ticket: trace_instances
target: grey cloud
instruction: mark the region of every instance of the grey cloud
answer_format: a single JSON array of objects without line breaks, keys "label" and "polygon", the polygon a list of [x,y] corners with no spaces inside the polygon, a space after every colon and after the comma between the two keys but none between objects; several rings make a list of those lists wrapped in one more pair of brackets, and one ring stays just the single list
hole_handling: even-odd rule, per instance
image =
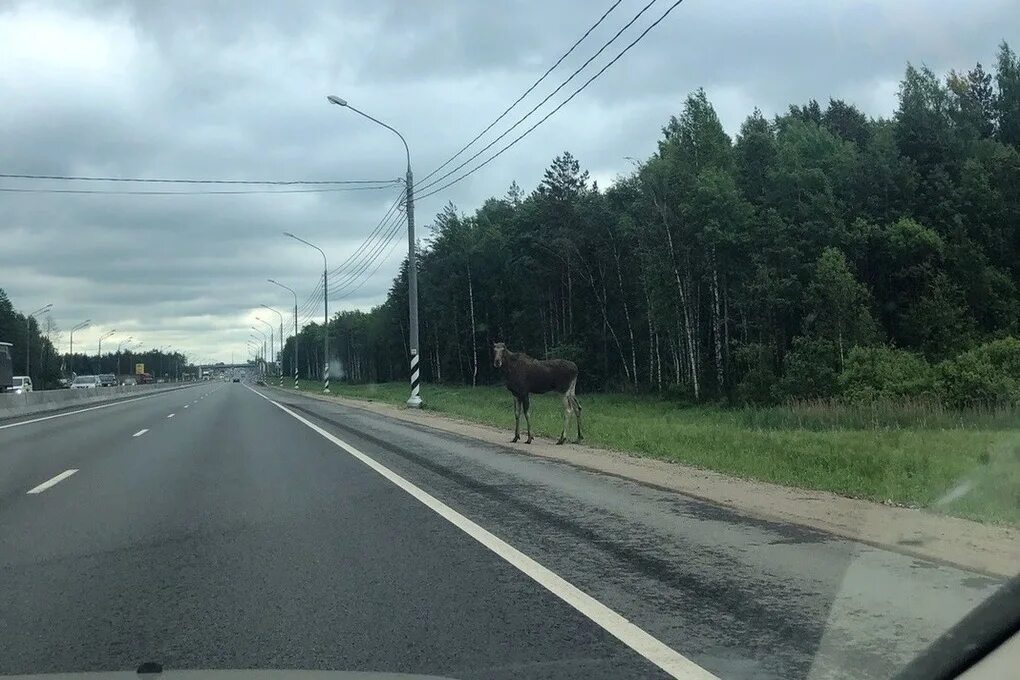
[{"label": "grey cloud", "polygon": [[[454,2],[450,0],[362,2],[206,2],[140,3],[120,0],[82,4],[18,2],[0,3],[0,30],[18,31],[0,54],[0,169],[5,172],[254,179],[397,178],[403,175],[403,148],[389,132],[324,101],[334,92],[406,133],[419,179],[480,130],[557,58],[611,2]],[[906,61],[926,62],[939,72],[989,60],[1001,38],[1019,43],[1020,5],[1004,0],[977,2],[753,2],[687,1],[612,70],[510,152],[455,187],[418,203],[420,232],[448,200],[469,211],[490,195],[502,195],[513,180],[530,190],[555,154],[570,149],[601,182],[631,169],[625,156],[644,157],[653,151],[663,122],[679,111],[688,92],[704,85],[731,134],[755,105],[772,114],[792,103],[836,95],[854,101],[874,115],[891,115],[896,82]],[[20,308],[55,303],[54,318],[65,328],[88,316],[97,322],[82,342],[113,326],[156,344],[171,343],[222,358],[243,350],[252,312],[263,302],[290,309],[288,295],[264,283],[271,276],[310,294],[318,276],[318,254],[279,236],[289,229],[325,247],[333,264],[347,257],[378,222],[399,189],[385,191],[267,196],[128,197],[0,194],[0,283]],[[549,81],[550,87],[575,68],[645,2],[626,0]],[[341,305],[367,308],[382,301],[400,262],[400,244],[382,269]],[[594,63],[599,66],[630,40],[625,36]],[[669,4],[660,1],[637,26],[643,27]],[[508,122],[538,101],[534,96]],[[1,186],[30,186],[5,179]]]}]

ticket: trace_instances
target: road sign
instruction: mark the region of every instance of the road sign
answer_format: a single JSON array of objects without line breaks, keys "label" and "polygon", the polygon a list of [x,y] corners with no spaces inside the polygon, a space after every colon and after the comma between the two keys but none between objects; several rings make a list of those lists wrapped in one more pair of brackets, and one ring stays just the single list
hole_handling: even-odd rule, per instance
[{"label": "road sign", "polygon": [[136,375],[140,375],[145,373],[145,368],[144,363],[136,363],[135,366],[135,373]]}]

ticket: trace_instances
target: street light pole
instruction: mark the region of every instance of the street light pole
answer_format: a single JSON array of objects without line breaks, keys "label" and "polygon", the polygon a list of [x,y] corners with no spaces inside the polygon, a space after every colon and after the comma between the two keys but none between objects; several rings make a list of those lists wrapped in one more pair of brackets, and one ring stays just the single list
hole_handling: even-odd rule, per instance
[{"label": "street light pole", "polygon": [[26,346],[25,369],[25,376],[30,378],[30,359],[31,351],[30,342],[31,338],[30,333],[30,320],[37,315],[52,308],[52,304],[48,304],[25,316],[26,318]]},{"label": "street light pole", "polygon": [[92,321],[88,319],[70,329],[70,350],[69,354],[70,368],[69,372],[72,377],[74,374],[74,370],[73,363],[74,359],[73,348],[73,343],[74,331],[86,328]]},{"label": "street light pole", "polygon": [[256,316],[256,320],[264,324],[268,327],[269,331],[270,342],[269,347],[269,358],[275,362],[274,332],[272,325],[267,322]]},{"label": "street light pole", "polygon": [[129,336],[128,338],[119,342],[117,352],[118,356],[117,363],[117,375],[118,381],[122,374],[121,350],[124,344],[125,343],[133,340],[133,336]]},{"label": "street light pole", "polygon": [[294,377],[294,390],[299,389],[299,383],[298,378],[299,374],[298,353],[298,299],[296,291],[272,279],[268,279],[268,282],[291,292],[294,298],[294,336],[295,340],[293,356],[292,360]]},{"label": "street light pole", "polygon": [[322,256],[324,265],[323,274],[324,322],[324,375],[323,373],[324,386],[323,393],[330,393],[329,384],[329,324],[328,301],[328,268],[326,256],[322,249],[288,232],[284,232],[284,235],[301,242],[319,251]]},{"label": "street light pole", "polygon": [[409,319],[410,381],[410,396],[406,404],[412,408],[421,408],[419,373],[418,304],[416,252],[416,245],[414,219],[414,188],[409,147],[403,135],[393,127],[353,107],[345,100],[330,94],[326,99],[331,103],[350,110],[391,131],[399,137],[405,148],[407,164],[406,171],[406,200],[405,207],[408,225],[408,273]]},{"label": "street light pole", "polygon": [[265,371],[266,344],[266,336],[262,331],[252,325],[250,328],[257,333],[258,333],[262,340],[262,350],[263,374]]},{"label": "street light pole", "polygon": [[101,356],[101,349],[103,340],[113,336],[117,331],[114,329],[100,336],[98,341],[97,358],[97,369],[96,373],[98,374],[102,373]]},{"label": "street light pole", "polygon": [[278,362],[278,367],[279,387],[283,388],[283,377],[282,352],[284,345],[283,322],[283,315],[275,309],[264,304],[260,306],[272,312],[279,317],[279,336],[281,339],[277,356]]}]

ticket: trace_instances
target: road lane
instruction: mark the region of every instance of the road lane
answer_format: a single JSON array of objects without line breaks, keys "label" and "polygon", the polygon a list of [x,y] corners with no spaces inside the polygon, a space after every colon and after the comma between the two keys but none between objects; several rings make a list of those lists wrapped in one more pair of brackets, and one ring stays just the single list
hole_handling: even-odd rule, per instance
[{"label": "road lane", "polygon": [[385,479],[240,385],[227,385],[176,419],[159,421],[144,438],[125,438],[106,455],[93,455],[74,477],[46,492],[45,503],[8,502],[0,514],[0,600],[10,604],[0,611],[0,673],[131,668],[144,659],[155,659],[173,668],[285,667],[426,672],[466,678],[601,678],[664,677],[654,666]]},{"label": "road lane", "polygon": [[793,525],[747,517],[715,505],[618,478],[590,473],[563,463],[531,457],[512,447],[501,447],[388,419],[373,413],[275,390],[263,390],[442,500],[622,614],[670,646],[722,677],[775,678],[822,677],[886,677],[998,587],[995,579],[857,543]]},{"label": "road lane", "polygon": [[[189,410],[148,412],[150,432],[136,440],[124,434],[106,451],[81,451],[82,465],[56,467],[33,484],[72,466],[81,471],[40,495],[9,497],[0,510],[0,602],[0,646],[0,672],[128,668],[147,657],[175,667],[293,667],[421,671],[460,677],[657,677],[656,668],[392,484],[243,386],[227,383]],[[992,579],[791,526],[749,518],[693,499],[340,406],[274,390],[261,390],[490,531],[721,678],[883,677],[998,586]]]},{"label": "road lane", "polygon": [[202,384],[198,386],[164,392],[146,398],[117,403],[106,408],[64,414],[60,417],[39,421],[29,418],[5,422],[6,427],[0,430],[0,513],[8,499],[22,493],[41,478],[45,479],[64,469],[82,467],[85,461],[97,455],[104,455],[117,446],[119,441],[164,418],[166,414],[192,398],[192,390],[215,390],[219,385]]}]

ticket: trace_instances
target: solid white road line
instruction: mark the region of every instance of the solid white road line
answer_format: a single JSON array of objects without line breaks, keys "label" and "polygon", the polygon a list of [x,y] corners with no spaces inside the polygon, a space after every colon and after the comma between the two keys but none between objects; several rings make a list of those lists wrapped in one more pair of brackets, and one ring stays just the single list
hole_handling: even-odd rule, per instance
[{"label": "solid white road line", "polygon": [[173,418],[175,415],[176,414],[172,413],[167,416],[168,420],[169,418]]},{"label": "solid white road line", "polygon": [[70,416],[82,413],[111,407],[153,398],[178,391],[178,389],[163,391],[156,394],[148,395],[142,397],[120,400],[64,413],[55,414],[9,424],[0,425],[0,430],[26,425],[63,417]]},{"label": "solid white road line", "polygon": [[28,491],[27,494],[37,494],[55,485],[65,479],[76,473],[79,469],[69,469],[42,483]]},{"label": "solid white road line", "polygon": [[147,429],[143,429],[139,431],[132,435],[132,437],[138,437],[143,435],[150,430]]},{"label": "solid white road line", "polygon": [[558,575],[412,483],[344,441],[279,403],[246,385],[245,387],[319,434],[400,488],[555,595],[672,677],[685,680],[702,680],[717,679],[714,675],[669,647],[613,610],[582,591]]}]

